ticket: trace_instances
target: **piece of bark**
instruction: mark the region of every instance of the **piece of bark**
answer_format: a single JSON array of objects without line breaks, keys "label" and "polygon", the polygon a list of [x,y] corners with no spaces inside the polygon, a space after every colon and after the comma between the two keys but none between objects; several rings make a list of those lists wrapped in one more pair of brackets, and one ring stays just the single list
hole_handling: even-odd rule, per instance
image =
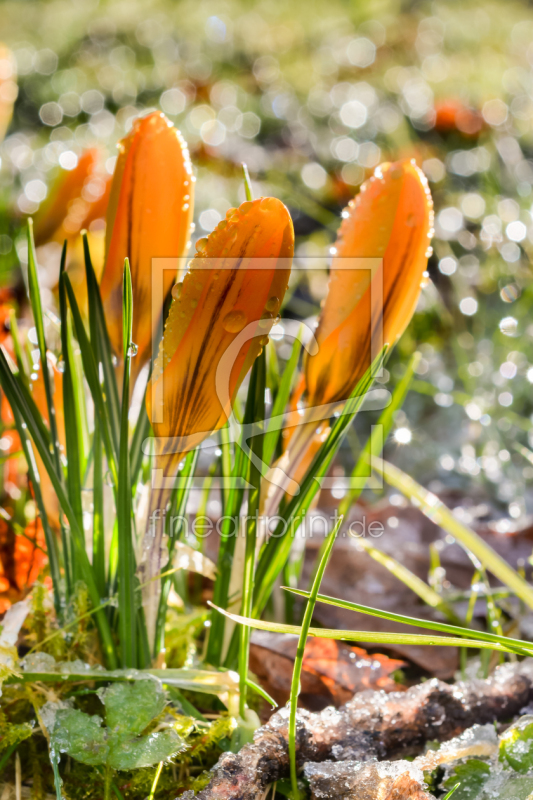
[{"label": "piece of bark", "polygon": [[[390,676],[406,663],[381,654],[369,655],[365,650],[345,643],[313,636],[307,642],[303,658],[299,706],[315,711],[321,710],[331,704],[338,707],[349,701],[355,693],[369,689],[381,689],[390,692],[401,688]],[[261,684],[281,707],[289,700],[292,675],[298,640],[298,636],[260,631],[254,631],[251,638],[250,655],[250,668]]]},{"label": "piece of bark", "polygon": [[[448,740],[475,724],[510,719],[533,699],[533,659],[527,659],[523,662],[501,665],[491,678],[448,685],[434,678],[403,693],[367,692],[359,693],[341,709],[328,708],[317,714],[299,710],[297,717],[297,761],[302,766],[305,762],[382,760],[400,754],[404,756],[418,752],[427,740]],[[288,746],[288,709],[283,709],[274,715],[267,724],[256,731],[253,744],[246,745],[236,754],[224,753],[213,771],[212,781],[196,796],[200,800],[258,800],[270,783],[289,776]]]}]

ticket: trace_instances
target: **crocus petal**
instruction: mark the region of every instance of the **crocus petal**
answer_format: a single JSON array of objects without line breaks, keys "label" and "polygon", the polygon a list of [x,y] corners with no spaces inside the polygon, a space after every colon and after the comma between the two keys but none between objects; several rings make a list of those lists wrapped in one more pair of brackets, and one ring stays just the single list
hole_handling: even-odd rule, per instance
[{"label": "crocus petal", "polygon": [[[264,198],[242,204],[238,210],[232,209],[209,238],[196,244],[198,251],[183,282],[179,295],[172,304],[158,358],[155,363],[151,390],[147,396],[148,411],[156,435],[181,440],[183,450],[189,450],[226,421],[231,410],[231,403],[241,382],[262,347],[278,313],[288,283],[294,244],[292,221],[285,206],[276,198]],[[217,373],[227,375],[226,386],[217,385]],[[237,340],[235,353],[230,346]],[[223,363],[226,353],[230,360]]]},{"label": "crocus petal", "polygon": [[[86,216],[84,212],[89,204],[82,200],[82,191],[87,180],[93,173],[98,163],[100,156],[99,148],[91,148],[84,151],[78,160],[77,165],[71,170],[61,169],[54,183],[51,188],[47,199],[41,206],[34,220],[34,236],[36,245],[39,246],[55,238],[60,241],[71,236],[58,234],[69,214],[75,201],[80,201],[83,208],[81,212],[82,217]],[[76,232],[81,229],[81,224]]]},{"label": "crocus petal", "polygon": [[151,355],[152,338],[159,323],[163,299],[175,281],[180,259],[184,257],[188,246],[193,209],[194,180],[187,146],[180,133],[161,112],[155,112],[137,120],[129,134],[121,141],[108,206],[106,238],[106,261],[101,284],[101,290],[111,342],[117,354],[122,353],[122,278],[125,258],[129,257],[133,290],[133,340],[139,349],[134,367],[138,369]]},{"label": "crocus petal", "polygon": [[[385,343],[393,346],[413,316],[425,277],[433,220],[433,205],[426,178],[411,160],[383,164],[361,188],[360,192],[344,212],[331,269],[328,293],[315,334],[318,345],[317,354],[305,356],[305,384],[308,406],[298,427],[288,431],[284,438],[285,454],[278,466],[283,466],[285,478],[274,468],[270,473],[277,478],[275,486],[270,487],[264,503],[264,514],[274,515],[285,490],[294,493],[328,430],[327,424],[336,403],[347,399]],[[301,381],[293,398],[293,405],[304,389]]]},{"label": "crocus petal", "polygon": [[4,45],[0,43],[0,143],[4,138],[12,117],[14,104],[18,94],[16,67],[15,58],[9,49]]},{"label": "crocus petal", "polygon": [[[426,178],[419,168],[411,161],[384,164],[379,167],[344,213],[330,274],[329,290],[316,333],[318,353],[307,358],[305,371],[309,405],[316,405],[346,399],[384,344],[394,345],[413,315],[425,278],[433,220],[433,206]],[[382,262],[352,262],[351,259],[382,259]]]}]

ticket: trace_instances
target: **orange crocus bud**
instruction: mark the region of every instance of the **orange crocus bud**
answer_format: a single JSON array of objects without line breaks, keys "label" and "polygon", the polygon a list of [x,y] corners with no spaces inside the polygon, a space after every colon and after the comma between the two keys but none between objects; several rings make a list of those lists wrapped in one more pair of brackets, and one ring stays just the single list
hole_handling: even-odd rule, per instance
[{"label": "orange crocus bud", "polygon": [[113,179],[107,217],[106,242],[106,260],[101,283],[101,290],[111,342],[117,355],[122,354],[122,282],[125,257],[130,261],[133,292],[133,340],[139,352],[132,366],[136,373],[151,356],[152,340],[160,321],[164,298],[175,281],[178,268],[188,249],[193,209],[194,179],[187,145],[179,132],[161,112],[154,112],[136,120],[131,131],[119,144],[119,153]]},{"label": "orange crocus bud", "polygon": [[[266,343],[270,329],[275,324],[288,283],[294,248],[294,231],[288,210],[278,199],[269,197],[243,203],[239,208],[228,211],[226,217],[208,237],[197,242],[197,252],[180,288],[176,288],[147,397],[147,410],[156,438],[155,468],[147,533],[145,538],[146,582],[158,574],[162,565],[161,526],[152,524],[165,509],[172,481],[181,457],[228,420],[236,393],[251,365]],[[153,628],[159,590],[157,581],[146,585],[145,606],[149,634],[153,636]]]},{"label": "orange crocus bud", "polygon": [[0,142],[3,141],[11,120],[15,101],[18,95],[18,90],[16,78],[16,65],[14,57],[10,50],[4,45],[0,43]]},{"label": "orange crocus bud", "polygon": [[309,406],[346,400],[383,345],[393,346],[413,316],[424,281],[433,230],[433,204],[427,181],[421,170],[411,161],[382,164],[345,211],[335,247],[335,255],[331,267],[328,293],[316,333],[318,352],[306,358],[305,377]]},{"label": "orange crocus bud", "polygon": [[269,477],[273,484],[264,503],[265,514],[274,514],[284,492],[296,493],[315,453],[328,432],[328,422],[336,404],[347,399],[385,344],[394,345],[413,316],[426,275],[430,239],[433,234],[433,204],[426,178],[412,160],[381,164],[344,211],[331,266],[328,292],[315,335],[318,346],[313,354],[306,354],[305,376],[294,393],[298,396],[307,391],[307,409],[295,428],[285,436],[286,452],[277,466],[283,469],[283,475],[273,469]]},{"label": "orange crocus bud", "polygon": [[[82,193],[85,185],[95,172],[99,159],[99,151],[96,147],[84,151],[79,158],[75,167],[71,170],[61,169],[55,181],[50,190],[48,197],[41,206],[34,219],[34,236],[37,247],[53,239],[60,241],[78,234],[91,204],[82,198]],[[74,230],[67,220],[77,213],[80,218],[80,223]]]}]

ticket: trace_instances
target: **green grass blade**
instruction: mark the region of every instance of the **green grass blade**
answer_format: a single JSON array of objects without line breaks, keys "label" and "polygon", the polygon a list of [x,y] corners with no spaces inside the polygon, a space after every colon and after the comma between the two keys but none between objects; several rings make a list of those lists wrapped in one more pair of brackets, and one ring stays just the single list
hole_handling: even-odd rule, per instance
[{"label": "green grass blade", "polygon": [[106,564],[104,518],[104,479],[102,463],[103,459],[103,451],[99,421],[96,417],[93,438],[94,465],[93,471],[93,568],[96,584],[101,598],[106,595]]},{"label": "green grass blade", "polygon": [[[231,475],[232,470],[231,465],[231,450],[229,428],[227,424],[221,428],[220,433],[221,461],[221,474],[223,478]],[[222,517],[226,514],[226,509],[228,504],[230,489],[224,482],[221,489],[222,507]]]},{"label": "green grass blade", "polygon": [[[75,400],[72,373],[74,369],[71,336],[69,325],[67,301],[64,278],[66,265],[66,242],[63,248],[61,261],[59,283],[59,300],[61,324],[61,346],[64,369],[63,374],[63,404],[65,428],[66,451],[68,467],[66,474],[67,490],[70,503],[80,528],[83,528],[82,494],[82,468],[80,460],[81,444],[78,434],[79,428]],[[74,580],[80,578],[74,574]]]},{"label": "green grass blade", "polygon": [[120,404],[117,385],[113,363],[114,358],[106,323],[99,287],[91,260],[87,237],[86,233],[83,238],[85,262],[91,341],[97,353],[97,362],[102,364],[103,375],[107,406],[109,415],[111,436],[114,442],[116,451],[118,451],[118,440],[120,425]]},{"label": "green grass blade", "polygon": [[[214,602],[226,607],[229,600],[229,590],[236,538],[232,529],[241,509],[244,494],[244,490],[240,485],[229,488],[223,523],[221,527],[219,551],[217,560],[218,572],[214,587]],[[221,663],[224,639],[225,621],[220,615],[214,614],[211,621],[211,625],[206,653],[207,662],[216,666]],[[234,481],[247,478],[248,461],[241,446],[236,446],[233,466],[230,477]]]},{"label": "green grass blade", "polygon": [[386,351],[385,347],[363,376],[346,402],[343,414],[337,417],[326,440],[321,447],[302,482],[299,494],[292,498],[279,515],[281,518],[273,534],[264,547],[260,556],[256,573],[256,596],[254,600],[253,616],[260,616],[273,590],[275,581],[286,563],[291,547],[293,533],[303,521],[311,503],[320,488],[320,478],[325,476],[348,428],[352,423],[365,398],[365,394],[371,387],[377,370],[383,361]]},{"label": "green grass blade", "polygon": [[[257,528],[261,482],[261,472],[254,460],[250,460],[249,479],[252,488],[248,491],[248,505],[242,590],[241,616],[249,616],[252,609]],[[266,358],[264,348],[262,353],[258,356],[253,365],[248,393],[247,403],[250,407],[245,414],[246,418],[250,417],[258,427],[258,431],[262,431],[265,414]],[[250,630],[243,625],[240,630],[239,655],[239,711],[241,719],[245,719],[249,657]],[[263,454],[263,435],[259,432],[252,438],[251,451],[257,457],[258,463],[261,463]]]},{"label": "green grass blade", "polygon": [[37,268],[37,263],[33,233],[33,225],[31,217],[28,221],[28,281],[29,295],[36,332],[47,405],[48,410],[54,467],[59,475],[61,471],[61,467],[55,408],[53,401],[53,395],[48,364],[46,339],[44,329],[44,320]]},{"label": "green grass blade", "polygon": [[[533,645],[524,641],[486,632],[453,625],[399,614],[319,594],[316,600],[323,603],[399,623],[441,632],[496,644],[504,644],[524,654],[533,652]],[[288,591],[305,598],[309,596],[309,592],[283,587]]]},{"label": "green grass blade", "polygon": [[[309,636],[339,640],[374,643],[385,645],[395,645],[399,644],[462,647],[466,646],[479,649],[487,649],[505,653],[517,653],[517,648],[510,646],[507,639],[502,643],[477,639],[467,639],[430,635],[364,631],[349,631],[342,629],[311,628],[307,631]],[[245,618],[217,607],[217,611],[233,621],[259,630],[296,635],[300,634],[301,626],[273,622],[252,618]],[[526,649],[527,643],[523,643],[520,654],[533,655],[533,647]],[[213,602],[208,604],[214,607]]]},{"label": "green grass blade", "polygon": [[[48,473],[62,510],[69,523],[75,549],[75,556],[78,560],[81,578],[86,582],[92,604],[98,607],[100,599],[89,560],[85,548],[85,541],[83,529],[79,527],[76,516],[71,506],[61,478],[56,472],[48,446],[40,436],[38,427],[29,409],[26,405],[22,394],[9,368],[3,349],[0,349],[0,383],[12,408],[17,407],[44,465]],[[95,615],[100,634],[102,647],[108,666],[113,667],[116,663],[114,645],[106,616],[100,611]]]},{"label": "green grass blade", "polygon": [[263,459],[266,464],[270,464],[276,449],[281,433],[281,429],[276,430],[273,424],[276,418],[281,416],[287,407],[293,382],[295,371],[297,366],[301,348],[301,342],[298,336],[294,342],[290,357],[285,367],[273,405],[271,415],[271,419],[267,425],[267,432],[264,437],[263,452]]},{"label": "green grass blade", "polygon": [[278,708],[278,703],[265,691],[263,687],[248,678],[246,681],[247,687],[254,691],[258,694],[271,705],[272,709]]},{"label": "green grass blade", "polygon": [[70,305],[77,339],[80,347],[85,376],[87,381],[100,422],[105,446],[106,454],[114,485],[116,491],[118,476],[115,443],[112,430],[112,426],[108,412],[109,405],[104,399],[99,381],[97,364],[94,356],[94,352],[86,332],[76,299],[68,274],[63,277]]},{"label": "green grass blade", "polygon": [[163,576],[161,580],[161,592],[156,623],[156,633],[154,639],[154,657],[164,650],[164,629],[169,595],[172,584],[172,575],[168,574],[173,564],[175,545],[182,535],[182,529],[173,525],[173,518],[180,520],[185,518],[187,502],[193,483],[199,451],[194,449],[185,456],[183,468],[178,474],[180,485],[175,486],[171,502],[171,511],[167,516],[165,522],[167,529],[169,555],[167,564],[163,570]]},{"label": "green grass blade", "polygon": [[251,181],[248,168],[246,164],[242,162],[242,167],[244,183],[245,192],[246,200],[249,201],[253,201],[253,192],[251,184]]},{"label": "green grass blade", "polygon": [[424,603],[440,611],[447,617],[449,621],[457,625],[461,626],[461,621],[454,611],[443,599],[437,592],[399,561],[375,547],[361,537],[357,539],[357,546],[364,550],[368,555],[385,568],[393,575],[421,598]]},{"label": "green grass blade", "polygon": [[126,258],[123,275],[123,358],[124,362],[119,447],[117,498],[118,551],[119,632],[122,667],[138,667],[137,648],[136,600],[134,589],[135,561],[133,546],[132,517],[132,499],[130,473],[129,428],[128,414],[129,406],[130,373],[132,353],[132,328],[133,302],[131,276],[128,258]]},{"label": "green grass blade", "polygon": [[396,413],[402,406],[422,355],[417,351],[412,356],[405,372],[395,389],[389,406],[385,408],[381,414],[376,427],[381,428],[381,436],[370,435],[351,475],[351,480],[357,480],[358,484],[349,490],[339,505],[339,514],[346,515],[355,501],[359,498],[368,477],[369,464],[368,460],[370,456],[379,456],[392,428]]},{"label": "green grass blade", "polygon": [[502,558],[474,531],[459,521],[447,507],[434,495],[397,467],[374,457],[372,461],[372,467],[384,476],[387,483],[395,487],[420,509],[427,517],[456,539],[466,550],[474,555],[483,565],[487,569],[505,585],[512,589],[525,604],[533,609],[533,588]]},{"label": "green grass blade", "polygon": [[327,544],[318,568],[308,600],[300,632],[292,676],[290,695],[290,708],[288,734],[288,741],[290,765],[290,772],[293,800],[297,800],[299,793],[297,782],[296,755],[296,718],[298,697],[301,689],[301,676],[305,646],[318,594],[324,573],[339,529],[343,520],[342,516],[326,540]]},{"label": "green grass blade", "polygon": [[29,378],[20,338],[15,309],[11,309],[9,318],[11,335],[16,362],[19,374],[28,389],[29,389]]},{"label": "green grass blade", "polygon": [[150,423],[145,404],[145,398],[144,396],[141,406],[131,442],[130,455],[130,465],[132,488],[136,485],[142,467],[143,455],[142,446],[145,439],[149,436],[150,430]]}]

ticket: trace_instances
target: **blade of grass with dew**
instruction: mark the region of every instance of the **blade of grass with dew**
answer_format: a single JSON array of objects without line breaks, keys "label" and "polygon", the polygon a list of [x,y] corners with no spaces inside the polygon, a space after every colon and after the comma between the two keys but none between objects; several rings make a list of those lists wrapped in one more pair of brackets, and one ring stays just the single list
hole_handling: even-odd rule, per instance
[{"label": "blade of grass with dew", "polygon": [[[249,479],[251,486],[248,492],[248,509],[247,514],[244,565],[242,587],[241,616],[249,616],[252,608],[257,530],[261,482],[261,472],[254,460],[250,458]],[[255,433],[250,445],[252,453],[261,464],[263,452],[263,436],[265,413],[266,357],[264,348],[262,352],[256,359],[253,365],[248,393],[247,402],[251,408],[246,410],[245,416],[251,418],[254,425]],[[239,667],[239,712],[241,719],[245,718],[246,707],[250,633],[249,629],[242,625],[240,632],[238,667]]]},{"label": "blade of grass with dew", "polygon": [[114,439],[112,426],[108,412],[109,405],[107,396],[105,401],[100,387],[97,364],[94,357],[94,351],[88,338],[77,302],[68,274],[64,274],[64,279],[72,314],[76,336],[81,352],[85,376],[92,396],[96,411],[99,417],[109,468],[112,475],[114,488],[116,493],[118,476],[116,443]]},{"label": "blade of grass with dew", "polygon": [[29,296],[36,332],[47,405],[49,421],[53,459],[54,466],[58,474],[61,474],[61,466],[55,409],[48,365],[46,338],[45,339],[43,310],[37,268],[37,263],[33,233],[33,223],[30,217],[28,221],[27,235],[28,247],[28,282]]},{"label": "blade of grass with dew", "polygon": [[137,642],[136,600],[134,592],[135,559],[133,547],[132,520],[132,502],[130,472],[129,433],[129,423],[128,419],[130,384],[130,370],[132,354],[132,340],[133,296],[129,261],[126,257],[123,274],[123,301],[122,308],[123,330],[123,359],[124,363],[120,427],[117,497],[118,561],[119,625],[121,657],[123,668],[138,667]]},{"label": "blade of grass with dew", "polygon": [[397,467],[380,459],[372,458],[372,467],[382,475],[388,483],[396,488],[413,503],[432,521],[456,539],[466,550],[471,552],[483,565],[487,569],[504,584],[511,588],[529,607],[533,609],[533,588],[474,531],[459,521],[447,507],[434,495]]},{"label": "blade of grass with dew", "polygon": [[293,670],[290,693],[290,707],[288,733],[288,742],[290,766],[290,772],[293,800],[298,800],[299,794],[297,782],[296,755],[296,718],[298,698],[301,688],[301,676],[305,647],[317,598],[324,573],[339,529],[343,521],[342,516],[336,524],[327,539],[327,545],[325,549],[307,602],[303,620],[300,631]]},{"label": "blade of grass with dew", "polygon": [[301,347],[301,343],[298,336],[294,342],[289,359],[286,364],[274,401],[271,414],[271,418],[267,424],[267,431],[264,437],[263,452],[263,459],[266,464],[270,465],[278,443],[281,432],[281,428],[276,430],[274,424],[275,420],[284,413],[288,403],[292,387],[294,374],[297,366]]},{"label": "blade of grass with dew", "polygon": [[408,588],[420,597],[425,604],[442,612],[450,622],[461,627],[462,622],[451,607],[446,603],[441,596],[424,581],[396,559],[373,546],[361,537],[357,539],[357,546],[365,551],[371,558],[384,567],[399,580],[403,582]]},{"label": "blade of grass with dew", "polygon": [[346,495],[342,500],[339,506],[339,514],[346,515],[353,504],[359,497],[369,476],[367,474],[369,469],[368,460],[369,456],[379,456],[392,428],[397,411],[401,409],[410,387],[415,372],[422,356],[419,352],[415,352],[411,358],[404,374],[395,388],[390,404],[384,409],[379,418],[376,427],[381,428],[382,434],[379,438],[371,433],[351,475],[351,479],[358,482],[354,489],[350,488]]},{"label": "blade of grass with dew", "polygon": [[[533,646],[524,641],[519,649],[508,644],[509,640],[504,637],[504,643],[477,638],[471,639],[454,638],[436,635],[408,634],[396,632],[355,631],[342,629],[310,628],[307,635],[338,640],[374,643],[386,645],[400,644],[460,647],[467,647],[492,650],[505,653],[515,653],[529,656],[533,655]],[[252,618],[245,618],[222,609],[218,608],[216,610],[236,623],[246,625],[255,629],[286,634],[299,635],[302,626],[291,625]],[[461,634],[466,634],[463,628]],[[213,607],[214,603],[208,602]]]},{"label": "blade of grass with dew", "polygon": [[292,498],[287,505],[279,514],[279,522],[271,537],[263,547],[256,571],[256,595],[254,599],[253,617],[260,616],[273,589],[275,581],[287,560],[292,542],[292,531],[301,524],[314,497],[320,489],[320,479],[325,476],[347,430],[352,423],[364,401],[365,395],[370,388],[387,351],[386,346],[365,373],[346,402],[343,413],[336,418],[326,440],[321,447],[302,481],[299,494]]},{"label": "blade of grass with dew", "polygon": [[[504,644],[523,654],[533,653],[533,644],[524,641],[482,631],[475,630],[436,621],[407,616],[387,611],[324,595],[319,594],[317,600],[322,603],[361,613],[399,623],[464,637],[495,644]],[[305,598],[309,598],[309,592],[301,590],[284,587],[288,591]]]},{"label": "blade of grass with dew", "polygon": [[83,238],[90,327],[91,339],[97,354],[97,362],[102,364],[103,379],[109,416],[111,433],[115,446],[117,452],[120,423],[120,404],[117,384],[113,362],[113,356],[100,293],[92,262],[86,233],[84,233]]},{"label": "blade of grass with dew", "polygon": [[[12,374],[2,349],[0,349],[0,383],[12,408],[16,405],[39,454],[57,495],[59,503],[69,523],[75,550],[75,557],[79,559],[80,573],[87,586],[91,600],[94,606],[99,606],[100,599],[89,560],[85,548],[85,540],[83,530],[78,525],[76,516],[73,511],[63,484],[62,478],[56,473],[49,449],[39,434],[39,428],[34,419]],[[100,635],[102,648],[108,665],[113,668],[116,663],[114,644],[106,616],[102,612],[98,612],[95,616]]]}]

